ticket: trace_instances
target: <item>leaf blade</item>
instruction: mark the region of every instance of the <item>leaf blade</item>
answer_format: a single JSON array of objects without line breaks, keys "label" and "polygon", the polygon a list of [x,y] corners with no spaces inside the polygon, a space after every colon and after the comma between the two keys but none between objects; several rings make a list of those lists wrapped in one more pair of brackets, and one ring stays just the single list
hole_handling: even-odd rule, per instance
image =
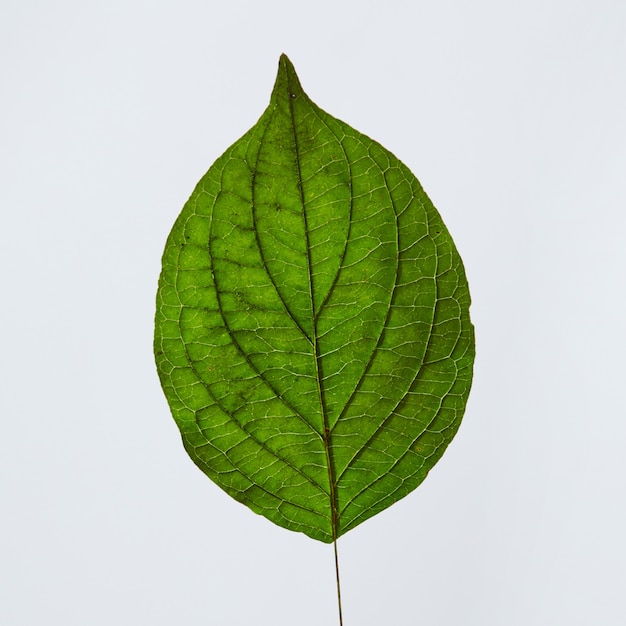
[{"label": "leaf blade", "polygon": [[303,91],[291,63],[283,55],[269,107],[256,125],[219,158],[199,183],[172,230],[164,253],[155,327],[155,352],[162,385],[190,456],[223,490],[278,524],[328,543],[410,492],[424,479],[458,429],[471,383],[474,332],[469,319],[469,292],[461,260],[441,219],[411,172],[383,147],[318,108]]}]

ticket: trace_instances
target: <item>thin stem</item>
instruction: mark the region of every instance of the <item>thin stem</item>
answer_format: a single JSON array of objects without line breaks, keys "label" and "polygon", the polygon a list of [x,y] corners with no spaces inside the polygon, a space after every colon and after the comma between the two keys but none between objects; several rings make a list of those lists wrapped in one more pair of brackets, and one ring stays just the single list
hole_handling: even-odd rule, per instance
[{"label": "thin stem", "polygon": [[337,544],[337,539],[338,538],[334,537],[333,542],[334,547],[335,567],[336,576],[337,594],[339,617],[339,626],[343,626],[342,614],[341,593],[340,585],[339,564]]}]

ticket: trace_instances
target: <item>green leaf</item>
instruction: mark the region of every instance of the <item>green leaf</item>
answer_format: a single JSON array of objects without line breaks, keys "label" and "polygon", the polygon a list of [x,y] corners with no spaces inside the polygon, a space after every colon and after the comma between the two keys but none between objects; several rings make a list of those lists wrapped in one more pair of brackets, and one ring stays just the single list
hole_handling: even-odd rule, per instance
[{"label": "green leaf", "polygon": [[474,354],[473,328],[469,316],[470,296],[462,262],[442,219],[412,173],[385,148],[319,108],[304,94],[291,62],[283,55],[269,106],[256,125],[219,158],[200,181],[173,227],[165,248],[157,298],[155,353],[161,383],[190,458],[218,485],[237,500],[281,526],[328,543],[408,494],[423,481],[458,430],[470,389]]}]

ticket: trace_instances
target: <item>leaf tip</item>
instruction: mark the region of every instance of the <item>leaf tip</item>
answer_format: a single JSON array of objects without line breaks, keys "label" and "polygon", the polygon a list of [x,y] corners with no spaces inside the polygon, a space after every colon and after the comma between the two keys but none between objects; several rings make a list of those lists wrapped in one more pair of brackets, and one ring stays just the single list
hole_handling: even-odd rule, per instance
[{"label": "leaf tip", "polygon": [[279,65],[278,72],[272,96],[272,99],[288,94],[289,98],[294,98],[304,93],[294,67],[292,63],[285,53],[281,53],[279,60]]},{"label": "leaf tip", "polygon": [[285,53],[280,54],[279,62],[279,66],[291,67],[293,70],[293,65],[288,57]]}]

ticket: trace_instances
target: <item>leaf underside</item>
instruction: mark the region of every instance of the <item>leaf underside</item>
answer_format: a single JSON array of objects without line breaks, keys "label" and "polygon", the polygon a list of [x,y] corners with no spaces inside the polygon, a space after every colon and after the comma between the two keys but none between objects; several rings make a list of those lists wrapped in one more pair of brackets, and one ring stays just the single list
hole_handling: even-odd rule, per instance
[{"label": "leaf underside", "polygon": [[412,173],[385,148],[320,109],[304,94],[291,62],[283,55],[269,106],[256,125],[222,155],[200,181],[173,227],[165,248],[157,298],[155,352],[160,381],[190,457],[218,485],[237,500],[281,526],[328,543],[408,494],[422,482],[458,430],[470,389],[474,356],[474,337],[469,315],[470,296],[462,262],[442,219]]}]

